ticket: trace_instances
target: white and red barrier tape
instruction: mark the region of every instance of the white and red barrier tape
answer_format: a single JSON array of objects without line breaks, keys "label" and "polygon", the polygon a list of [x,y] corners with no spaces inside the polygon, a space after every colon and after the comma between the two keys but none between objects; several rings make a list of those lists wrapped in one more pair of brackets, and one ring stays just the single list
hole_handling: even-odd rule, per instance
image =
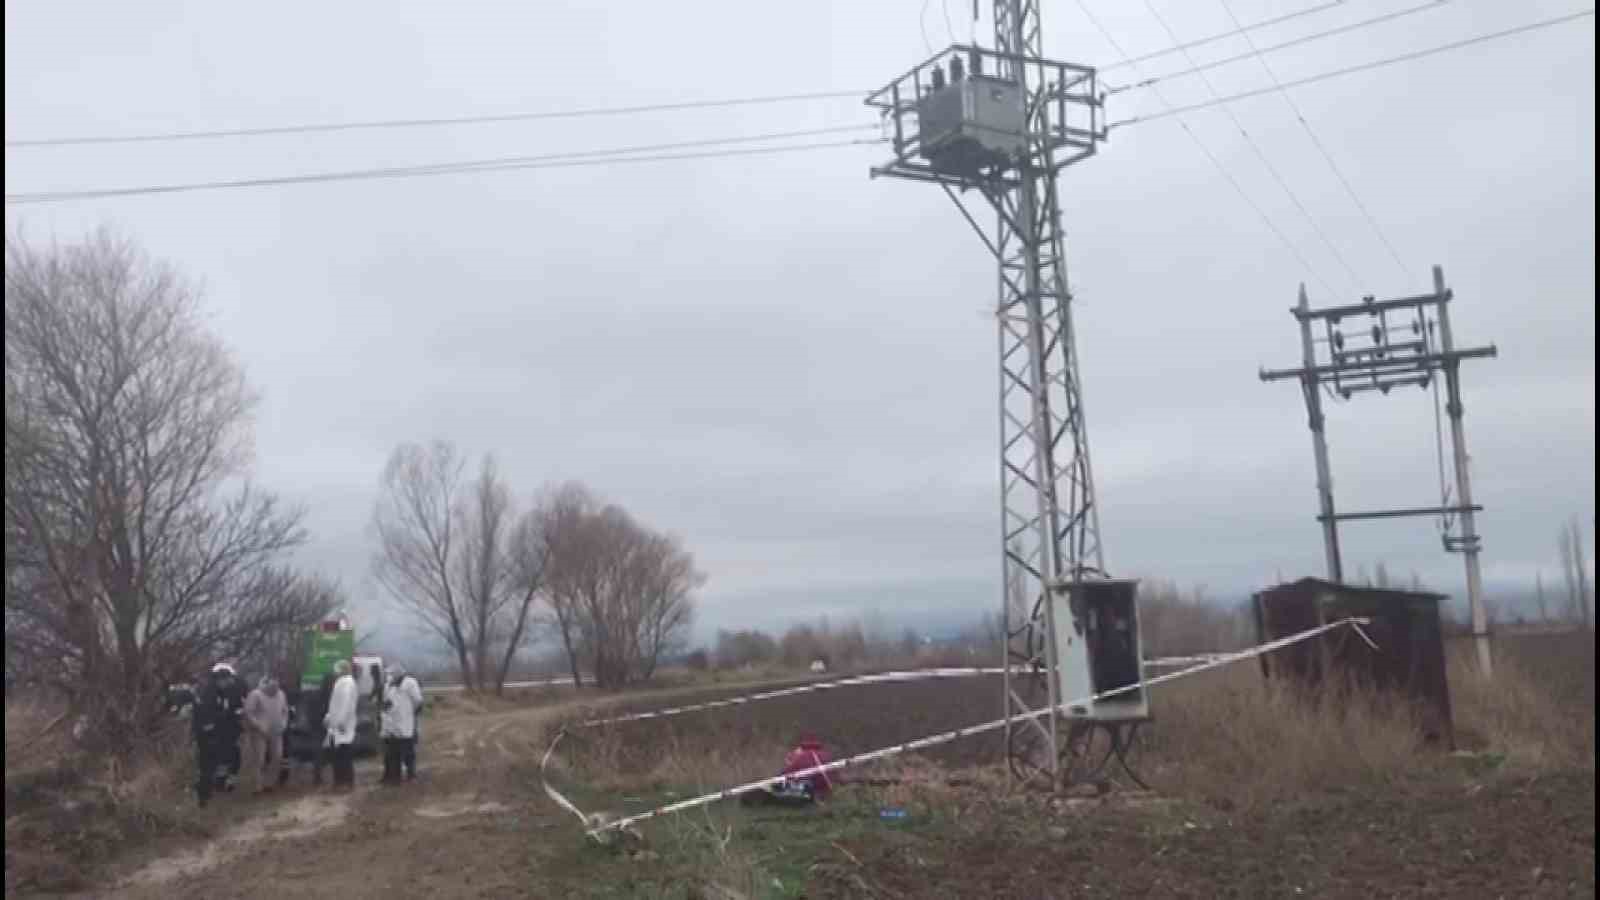
[{"label": "white and red barrier tape", "polygon": [[[913,670],[885,673],[861,677],[888,679],[923,677],[950,677],[954,676],[999,674],[1003,669],[995,668],[948,668]],[[1195,656],[1175,656],[1147,659],[1143,661],[1146,667],[1167,667],[1193,664],[1214,659],[1215,653]],[[515,689],[537,687],[565,687],[573,685],[572,677],[541,680],[508,681],[502,687]],[[467,690],[461,683],[430,683],[422,686],[426,692],[461,692]],[[1020,668],[1013,671],[1024,671]]]},{"label": "white and red barrier tape", "polygon": [[[577,727],[589,728],[606,725],[668,717],[699,711],[737,706],[772,699],[826,690],[890,682],[901,682],[937,678],[967,677],[1002,674],[1005,670],[1000,667],[986,668],[941,668],[884,672],[813,683],[700,703],[583,721]],[[1214,660],[1219,655],[1168,657],[1144,660],[1144,666],[1150,668],[1194,665]],[[1024,673],[1030,670],[1016,666],[1012,672]]]},{"label": "white and red barrier tape", "polygon": [[[647,820],[768,788],[786,780],[826,773],[903,753],[920,750],[1003,728],[1008,720],[1004,718],[957,729],[838,760],[812,768],[739,785],[659,807],[648,811],[598,824],[547,782],[545,770],[565,731],[556,734],[541,763],[540,774],[544,789],[554,802],[576,815],[584,824],[591,838]],[[1232,653],[1189,658],[1200,660],[1192,666],[1089,697],[1064,701],[1056,708],[1063,709],[1174,680],[1269,653],[1341,627],[1351,627],[1370,645],[1375,646],[1360,627],[1369,620],[1351,617]],[[580,728],[675,715],[692,711],[738,705],[760,700],[840,687],[911,679],[920,673],[896,672],[765,692],[720,701],[583,722]],[[998,674],[1004,670],[996,669],[929,670],[920,677],[950,677],[955,675]],[[1012,717],[1012,721],[1038,718],[1050,712],[1047,708]]]}]

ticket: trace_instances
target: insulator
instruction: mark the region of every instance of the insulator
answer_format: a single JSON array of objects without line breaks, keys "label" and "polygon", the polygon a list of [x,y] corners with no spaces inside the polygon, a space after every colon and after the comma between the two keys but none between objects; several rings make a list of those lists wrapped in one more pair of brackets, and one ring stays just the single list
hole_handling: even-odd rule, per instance
[{"label": "insulator", "polygon": [[961,56],[957,55],[951,58],[950,65],[950,77],[953,82],[958,82],[962,80],[964,76],[964,65]]},{"label": "insulator", "polygon": [[1375,324],[1372,329],[1372,339],[1374,344],[1382,344],[1385,336],[1382,328]]},{"label": "insulator", "polygon": [[970,51],[970,65],[971,71],[974,76],[979,76],[983,74],[982,56],[978,49],[974,48]]},{"label": "insulator", "polygon": [[1342,349],[1344,345],[1344,337],[1342,332],[1335,332],[1333,336],[1333,344],[1336,349]]},{"label": "insulator", "polygon": [[932,82],[932,89],[936,91],[945,88],[945,77],[943,67],[934,67],[931,74]]}]

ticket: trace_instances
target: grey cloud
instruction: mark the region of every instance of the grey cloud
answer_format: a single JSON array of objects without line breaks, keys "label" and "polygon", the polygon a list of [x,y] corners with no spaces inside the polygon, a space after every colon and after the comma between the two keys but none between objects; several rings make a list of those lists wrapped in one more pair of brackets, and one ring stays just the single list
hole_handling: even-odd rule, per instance
[{"label": "grey cloud", "polygon": [[[309,505],[316,539],[305,558],[365,592],[368,517],[383,459],[398,442],[448,436],[470,453],[494,452],[525,495],[546,480],[581,478],[656,526],[680,532],[708,572],[701,629],[865,612],[956,621],[994,602],[999,584],[992,264],[937,189],[866,179],[878,147],[769,157],[457,176],[8,209],[8,223],[66,237],[108,218],[207,283],[217,322],[263,394],[258,434],[261,481]],[[1455,287],[1460,340],[1499,343],[1502,358],[1468,368],[1468,419],[1490,571],[1516,577],[1554,563],[1554,524],[1573,512],[1592,518],[1594,488],[1593,33],[1578,26],[1301,89],[1294,96],[1408,262],[1398,273],[1277,96],[1242,102],[1237,113],[1372,291],[1419,291],[1438,261]],[[531,8],[329,8],[312,30],[293,16],[248,16],[215,4],[158,4],[86,32],[62,7],[7,8],[7,134],[131,131],[494,111],[874,86],[924,54],[912,7],[850,4],[762,8],[710,0],[690,7],[545,4]],[[1289,308],[1301,280],[1329,300],[1172,121],[1119,130],[1099,155],[1064,175],[1062,197],[1107,555],[1117,571],[1206,583],[1217,596],[1320,567],[1306,417],[1293,386],[1259,384],[1257,366],[1293,365],[1299,352]],[[699,113],[138,148],[7,152],[7,191],[167,181],[528,154],[872,121],[855,101]],[[1421,393],[1337,407],[1330,424],[1340,499],[1348,508],[1433,496],[1432,410]],[[1413,24],[1287,55],[1279,70],[1287,78],[1518,22],[1558,8],[1546,2],[1485,11],[1453,4]],[[1226,117],[1197,112],[1192,127],[1337,288],[1346,280]],[[1454,584],[1460,570],[1426,522],[1351,527],[1350,557]],[[1073,11],[1048,8],[1048,52],[1106,62],[1111,56]],[[1093,5],[1136,53],[1168,42],[1138,6]],[[1215,11],[1175,6],[1168,15],[1185,37],[1226,27]],[[1244,64],[1216,73],[1219,91],[1261,84],[1260,70]],[[1118,94],[1113,115],[1158,107],[1150,98]],[[1200,84],[1172,84],[1174,102],[1205,99]]]}]

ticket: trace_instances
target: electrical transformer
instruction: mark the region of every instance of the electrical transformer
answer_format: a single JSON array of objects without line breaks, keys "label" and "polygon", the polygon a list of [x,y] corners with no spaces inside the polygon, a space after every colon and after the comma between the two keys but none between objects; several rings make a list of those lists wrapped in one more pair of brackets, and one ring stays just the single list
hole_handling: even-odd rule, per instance
[{"label": "electrical transformer", "polygon": [[[1058,696],[1066,705],[1066,718],[1097,721],[1123,721],[1149,718],[1149,703],[1142,684],[1142,652],[1135,580],[1097,580],[1061,583],[1052,591],[1059,675]],[[1095,696],[1124,687],[1128,689],[1096,701]]]},{"label": "electrical transformer", "polygon": [[951,173],[976,175],[990,167],[1006,168],[1024,153],[1026,147],[1025,122],[1021,89],[1015,82],[973,73],[937,87],[922,95],[917,107],[921,154],[939,170]]}]

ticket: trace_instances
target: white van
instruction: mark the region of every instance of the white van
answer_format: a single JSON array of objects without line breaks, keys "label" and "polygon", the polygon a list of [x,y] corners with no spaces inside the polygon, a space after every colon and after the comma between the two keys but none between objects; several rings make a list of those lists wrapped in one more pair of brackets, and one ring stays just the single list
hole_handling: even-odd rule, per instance
[{"label": "white van", "polygon": [[380,723],[382,712],[382,692],[386,682],[386,674],[381,657],[373,655],[358,655],[352,657],[352,675],[356,678],[358,690],[357,715],[356,754],[363,755],[376,752],[379,746]]}]

